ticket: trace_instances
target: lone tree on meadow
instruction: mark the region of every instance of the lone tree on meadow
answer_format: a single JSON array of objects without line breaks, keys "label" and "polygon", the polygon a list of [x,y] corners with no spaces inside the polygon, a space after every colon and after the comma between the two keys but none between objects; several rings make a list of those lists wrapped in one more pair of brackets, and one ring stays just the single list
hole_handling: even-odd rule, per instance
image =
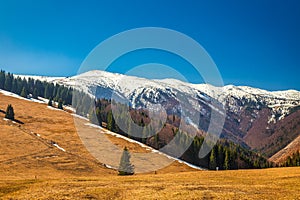
[{"label": "lone tree on meadow", "polygon": [[9,104],[7,108],[5,118],[12,120],[14,120],[14,114],[15,116],[14,111],[14,110],[11,104]]},{"label": "lone tree on meadow", "polygon": [[118,172],[119,170],[119,175],[133,175],[134,173],[134,167],[130,162],[130,157],[131,157],[129,152],[126,146],[123,151],[122,157],[121,158],[119,167]]}]

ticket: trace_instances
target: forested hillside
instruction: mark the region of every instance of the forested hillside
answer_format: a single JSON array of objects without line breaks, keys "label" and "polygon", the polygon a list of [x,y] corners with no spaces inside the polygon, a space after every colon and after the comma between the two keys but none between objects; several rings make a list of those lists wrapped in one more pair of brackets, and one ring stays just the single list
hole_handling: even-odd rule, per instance
[{"label": "forested hillside", "polygon": [[[180,116],[172,115],[167,116],[167,120],[160,131],[155,135],[149,137],[145,136],[147,133],[141,133],[140,137],[135,137],[129,134],[130,132],[130,126],[128,132],[124,132],[116,123],[112,112],[111,105],[118,104],[117,102],[105,99],[100,99],[94,100],[88,95],[76,91],[74,94],[76,101],[72,103],[76,107],[77,114],[84,116],[88,116],[91,122],[98,125],[104,125],[107,129],[143,143],[156,149],[160,149],[167,145],[177,134],[180,134],[180,140],[177,145],[184,146],[190,136],[186,133],[178,130],[180,123]],[[268,162],[266,158],[252,151],[234,143],[224,139],[220,140],[206,157],[202,159],[199,159],[198,154],[205,138],[200,134],[196,135],[187,151],[181,156],[181,159],[190,163],[196,165],[210,169],[241,169],[260,168],[273,167],[272,163]],[[146,126],[148,130],[155,130],[150,124],[150,120],[147,110],[135,109],[130,108],[130,114],[133,121],[141,126]],[[117,117],[122,119],[119,120],[129,124],[126,115],[127,109],[126,105],[119,104],[118,107],[120,113]]]},{"label": "forested hillside", "polygon": [[293,153],[292,155],[288,157],[285,163],[284,162],[282,166],[288,167],[299,166],[300,166],[300,151]]},{"label": "forested hillside", "polygon": [[25,79],[24,77],[23,79],[17,76],[15,76],[11,73],[7,73],[1,69],[0,74],[0,89],[2,89],[19,95],[25,98],[31,98],[38,99],[38,97],[40,97],[48,99],[52,98],[53,100],[57,102],[61,100],[65,105],[71,105],[72,103],[72,93],[73,89],[70,87],[66,87],[62,85],[51,83],[49,83],[45,81],[36,80],[31,78]]}]

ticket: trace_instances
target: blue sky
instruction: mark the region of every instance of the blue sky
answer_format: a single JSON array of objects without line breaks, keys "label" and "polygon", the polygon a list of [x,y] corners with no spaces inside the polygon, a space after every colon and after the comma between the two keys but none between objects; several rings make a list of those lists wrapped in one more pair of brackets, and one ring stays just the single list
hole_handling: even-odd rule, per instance
[{"label": "blue sky", "polygon": [[[223,78],[224,84],[247,85],[272,90],[295,89],[300,90],[300,1],[261,1],[257,0],[251,1],[171,1],[167,0],[131,1],[103,1],[97,0],[77,1],[65,0],[61,1],[53,0],[20,1],[8,0],[0,0],[0,68],[17,74],[32,74],[56,76],[70,76],[76,74],[82,62],[92,49],[102,41],[120,32],[130,29],[142,27],[162,27],[176,30],[190,36],[203,46],[215,62]],[[115,72],[123,72],[125,68],[149,62],[156,62],[168,65],[175,65],[185,72],[188,81],[195,83],[201,83],[201,78],[194,76],[194,72],[187,67],[185,62],[164,52],[154,51],[125,55],[115,62],[111,70]]]}]

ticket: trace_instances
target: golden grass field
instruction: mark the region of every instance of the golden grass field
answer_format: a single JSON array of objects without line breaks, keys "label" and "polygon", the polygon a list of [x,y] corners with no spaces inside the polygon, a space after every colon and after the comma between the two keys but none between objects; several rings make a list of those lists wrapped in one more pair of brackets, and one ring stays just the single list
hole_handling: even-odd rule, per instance
[{"label": "golden grass field", "polygon": [[104,176],[100,175],[92,177],[75,177],[55,179],[27,180],[4,180],[0,181],[0,197],[3,199],[300,199],[300,168],[283,168],[279,169],[253,170],[229,171],[221,171],[217,172],[213,171],[185,172],[160,174],[136,175],[128,177],[121,177],[116,175]]},{"label": "golden grass field", "polygon": [[[20,125],[3,120],[4,114],[0,112],[0,199],[300,199],[300,168],[282,168],[259,170],[215,171],[198,171],[178,162],[174,162],[169,166],[154,173],[142,174],[126,177],[120,177],[115,170],[107,169],[88,152],[82,143],[75,129],[73,117],[67,112],[52,110],[45,105],[18,99],[0,94],[0,109],[5,111],[7,104],[12,104],[15,110],[16,118],[26,124]],[[111,142],[121,148],[127,146],[131,152],[146,152],[146,150],[138,145],[107,135]],[[54,141],[67,151],[64,152],[52,146],[50,141]],[[96,130],[88,129],[92,132]]]}]

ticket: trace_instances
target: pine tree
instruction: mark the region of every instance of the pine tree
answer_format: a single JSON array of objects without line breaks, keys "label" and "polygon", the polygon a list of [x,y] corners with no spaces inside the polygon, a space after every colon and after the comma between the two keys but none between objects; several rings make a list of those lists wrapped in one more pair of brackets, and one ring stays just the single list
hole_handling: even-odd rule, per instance
[{"label": "pine tree", "polygon": [[102,126],[101,113],[101,111],[99,107],[97,107],[96,110],[95,114],[96,114],[97,119],[97,123],[101,126]]},{"label": "pine tree", "polygon": [[50,96],[50,89],[48,84],[47,83],[45,89],[44,94],[44,98],[48,99]]},{"label": "pine tree", "polygon": [[25,98],[27,98],[27,91],[25,87],[23,87],[23,88],[20,95]]},{"label": "pine tree", "polygon": [[5,81],[5,71],[1,70],[0,73],[0,89],[4,89]]},{"label": "pine tree", "polygon": [[229,170],[230,168],[230,159],[229,150],[226,149],[225,152],[224,167],[225,170]]},{"label": "pine tree", "polygon": [[216,169],[217,162],[216,157],[215,148],[213,148],[210,155],[210,161],[209,166],[211,170],[212,170]]},{"label": "pine tree", "polygon": [[125,147],[123,151],[122,157],[121,158],[119,167],[118,172],[119,170],[119,175],[133,175],[134,173],[134,167],[130,162],[130,157],[131,157],[129,152],[127,148]]},{"label": "pine tree", "polygon": [[58,103],[58,109],[62,109],[63,111],[63,102],[61,98]]},{"label": "pine tree", "polygon": [[143,129],[141,137],[141,142],[145,144],[146,144],[148,136],[150,132],[150,126],[148,125],[149,126],[145,126]]},{"label": "pine tree", "polygon": [[9,73],[5,76],[5,82],[4,89],[7,91],[11,91],[12,87],[13,77],[13,75]]},{"label": "pine tree", "polygon": [[219,144],[218,143],[218,147],[217,160],[217,166],[222,169],[223,169],[224,161],[224,155],[223,146]]},{"label": "pine tree", "polygon": [[96,112],[94,108],[91,108],[89,114],[89,118],[90,122],[96,125],[100,125],[97,117]]},{"label": "pine tree", "polygon": [[113,130],[113,125],[114,127],[113,120],[112,112],[110,111],[107,116],[107,129],[109,130]]},{"label": "pine tree", "polygon": [[14,114],[15,116],[14,111],[14,110],[11,104],[9,104],[7,108],[5,118],[12,120],[14,120]]},{"label": "pine tree", "polygon": [[17,79],[13,79],[12,86],[12,88],[11,92],[16,94],[18,90],[18,84]]},{"label": "pine tree", "polygon": [[129,119],[128,117],[127,124],[127,133],[126,133],[128,138],[131,138],[131,135],[135,135],[133,134],[132,123],[131,125],[132,121],[131,116]]},{"label": "pine tree", "polygon": [[33,93],[33,98],[38,99],[38,92],[37,88],[34,88]]},{"label": "pine tree", "polygon": [[53,106],[53,101],[51,96],[48,102],[48,106],[52,106],[51,107]]}]

